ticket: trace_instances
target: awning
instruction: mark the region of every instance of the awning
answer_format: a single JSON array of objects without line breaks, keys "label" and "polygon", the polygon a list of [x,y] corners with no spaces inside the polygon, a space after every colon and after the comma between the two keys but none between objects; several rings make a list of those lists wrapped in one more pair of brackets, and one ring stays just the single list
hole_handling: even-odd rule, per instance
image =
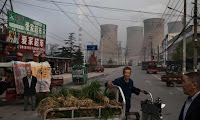
[{"label": "awning", "polygon": [[12,67],[12,63],[10,62],[6,62],[8,63],[0,63],[0,67]]},{"label": "awning", "polygon": [[71,58],[61,57],[56,57],[50,56],[46,56],[47,59],[53,59],[66,60],[71,60]]},{"label": "awning", "polygon": [[2,40],[0,40],[0,43],[12,45],[20,45],[16,43],[9,42]]}]

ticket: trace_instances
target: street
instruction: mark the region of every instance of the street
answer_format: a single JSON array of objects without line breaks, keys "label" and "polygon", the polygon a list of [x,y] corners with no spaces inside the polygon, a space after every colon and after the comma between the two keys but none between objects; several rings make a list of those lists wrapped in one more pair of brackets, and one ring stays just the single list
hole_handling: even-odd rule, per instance
[{"label": "street", "polygon": [[[156,97],[160,97],[163,102],[162,103],[166,104],[166,107],[163,109],[162,114],[164,118],[162,119],[165,120],[177,120],[183,104],[186,99],[187,96],[183,94],[182,88],[180,84],[176,87],[166,87],[165,83],[161,82],[160,77],[161,73],[155,74],[147,74],[146,71],[141,70],[139,66],[132,66],[132,73],[131,77],[133,80],[136,87],[140,88],[152,93],[152,94],[155,100]],[[36,111],[23,111],[23,101],[18,101],[20,102],[14,102],[8,103],[4,105],[1,105],[0,110],[0,120],[20,120],[24,119],[34,120],[39,119]],[[93,79],[91,79],[88,81],[98,80],[104,83],[108,81],[111,81],[118,77],[122,77],[122,73],[123,67],[119,67],[121,68],[110,69],[110,71],[104,71],[108,74],[107,75]],[[145,95],[141,93],[139,96],[137,96],[133,94],[131,103],[132,105],[131,112],[140,112],[140,116],[142,116],[141,111],[140,103],[141,101],[146,99],[150,99],[150,96],[146,95]],[[68,84],[73,88],[74,84]],[[80,87],[81,86],[76,86],[76,88]]]},{"label": "street", "polygon": [[[163,120],[177,120],[183,104],[186,99],[187,96],[183,93],[181,85],[179,85],[176,87],[166,87],[166,84],[160,81],[160,73],[156,74],[147,74],[146,71],[142,71],[139,66],[132,66],[132,73],[131,78],[133,79],[135,87],[146,90],[146,91],[151,92],[155,100],[157,98],[155,97],[160,97],[163,102],[162,103],[166,104],[166,106],[163,110],[162,114],[164,118]],[[138,96],[133,94],[131,104],[131,112],[136,112],[134,111],[140,112],[140,117],[141,115],[141,110],[140,103],[141,101],[146,99],[150,99],[150,96],[142,94],[141,94]],[[100,79],[100,81],[104,82],[111,81],[118,77],[121,77],[122,75],[122,68],[115,71],[113,71],[113,73],[107,76]]]}]

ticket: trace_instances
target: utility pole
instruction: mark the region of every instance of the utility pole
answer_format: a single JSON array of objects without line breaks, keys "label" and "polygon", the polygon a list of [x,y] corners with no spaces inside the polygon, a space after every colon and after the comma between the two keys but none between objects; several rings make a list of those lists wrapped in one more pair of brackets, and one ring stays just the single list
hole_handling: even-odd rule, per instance
[{"label": "utility pole", "polygon": [[104,38],[103,40],[103,36],[101,36],[101,40],[102,38],[101,43],[101,67],[103,64],[103,44],[104,46],[103,42]]},{"label": "utility pole", "polygon": [[86,53],[85,55],[86,47],[85,44],[83,48],[84,52],[84,59],[83,64],[85,67],[86,61],[85,63],[86,59]]},{"label": "utility pole", "polygon": [[119,58],[121,47],[121,42],[123,41],[119,41],[119,43],[117,49],[117,67],[119,64]]},{"label": "utility pole", "polygon": [[144,47],[144,63],[146,60],[146,47]]},{"label": "utility pole", "polygon": [[195,1],[194,4],[194,55],[193,64],[194,72],[197,72],[197,66],[198,56],[197,51],[198,53],[197,49],[198,51],[198,45],[197,30],[197,0],[193,0]]},{"label": "utility pole", "polygon": [[159,60],[160,54],[160,45],[158,45],[158,64],[160,60],[160,58]]},{"label": "utility pole", "polygon": [[183,74],[186,73],[186,16],[187,12],[186,14],[187,10],[187,4],[186,0],[184,0],[184,12],[183,23],[184,29],[183,42],[183,57],[182,70]]},{"label": "utility pole", "polygon": [[153,52],[152,41],[150,43],[150,47],[151,51],[150,49],[151,53],[151,61],[153,61]]}]

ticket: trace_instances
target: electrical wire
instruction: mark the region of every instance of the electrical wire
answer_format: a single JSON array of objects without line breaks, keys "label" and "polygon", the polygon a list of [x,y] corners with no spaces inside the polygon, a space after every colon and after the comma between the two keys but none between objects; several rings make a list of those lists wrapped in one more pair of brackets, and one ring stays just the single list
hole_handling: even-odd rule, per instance
[{"label": "electrical wire", "polygon": [[[124,19],[113,18],[109,18],[100,16],[93,16],[89,15],[85,14],[87,15],[75,13],[74,12],[64,11],[67,13],[78,15],[86,16],[90,17],[94,17],[102,19],[113,20],[125,22],[142,22],[140,21],[136,21]],[[35,7],[48,10],[61,12],[61,11],[57,9],[49,8],[41,6],[30,4],[22,2],[16,1],[14,1],[15,3],[22,4],[33,7]]]},{"label": "electrical wire", "polygon": [[81,27],[84,32],[94,40],[98,43],[98,40],[92,36],[84,29],[77,23],[64,11],[63,10],[63,9],[54,2],[52,1],[53,4],[64,13],[64,15],[68,17],[72,22],[80,28]]},{"label": "electrical wire", "polygon": [[[139,13],[152,14],[162,15],[163,13],[150,12],[144,11],[133,10],[127,9],[118,8],[106,7],[102,6],[88,5],[78,4],[79,6],[83,6],[97,8],[107,10],[117,11],[126,12],[135,12]],[[61,5],[65,6],[66,5],[75,5],[77,4],[67,2],[53,1],[54,2]],[[50,2],[48,1],[44,1],[38,0],[36,1],[45,2]],[[169,14],[164,14],[167,15],[171,15]]]}]

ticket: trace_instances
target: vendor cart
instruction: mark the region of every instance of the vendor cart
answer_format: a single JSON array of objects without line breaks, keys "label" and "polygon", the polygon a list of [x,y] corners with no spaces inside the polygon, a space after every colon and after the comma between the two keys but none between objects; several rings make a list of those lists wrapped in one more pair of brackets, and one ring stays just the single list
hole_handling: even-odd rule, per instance
[{"label": "vendor cart", "polygon": [[183,76],[181,75],[162,75],[161,77],[161,81],[164,82],[166,82],[166,84],[168,87],[172,85],[172,83],[174,87],[178,84],[182,84],[183,80]]},{"label": "vendor cart", "polygon": [[[122,106],[114,106],[110,105],[106,106],[101,106],[85,107],[69,107],[55,108],[51,108],[47,110],[46,110],[44,114],[40,114],[39,112],[39,116],[44,120],[50,120],[47,116],[53,114],[57,112],[64,112],[69,113],[69,117],[67,118],[65,118],[65,120],[70,119],[70,120],[73,119],[77,119],[75,120],[82,119],[100,119],[102,115],[104,110],[108,108],[111,109],[119,110],[119,112],[111,119],[117,120],[121,120],[126,119],[125,110],[125,108],[126,104],[124,95],[122,89],[118,86],[113,86],[117,89],[116,96],[116,101],[118,101],[119,97],[119,95],[121,95],[123,99],[123,101],[121,105]],[[87,111],[95,112],[94,115],[95,116],[86,116],[88,115],[84,116],[83,114],[80,116],[76,115],[80,113],[80,112],[84,112]],[[54,119],[51,118],[51,120],[54,120]]]}]

